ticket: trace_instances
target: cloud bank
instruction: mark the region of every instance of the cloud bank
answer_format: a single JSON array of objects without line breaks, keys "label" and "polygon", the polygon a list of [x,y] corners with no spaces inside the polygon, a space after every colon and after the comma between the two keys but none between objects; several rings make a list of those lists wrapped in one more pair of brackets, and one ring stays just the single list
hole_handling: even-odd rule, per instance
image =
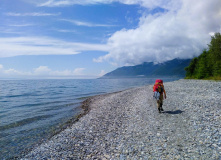
[{"label": "cloud bank", "polygon": [[[139,5],[147,9],[145,10],[139,20],[139,25],[134,29],[123,29],[114,33],[108,40],[106,45],[96,44],[74,43],[43,37],[31,37],[9,38],[0,38],[0,57],[5,57],[21,55],[35,55],[76,54],[83,51],[92,50],[104,51],[108,53],[93,60],[99,62],[108,62],[112,64],[120,66],[125,65],[132,65],[144,62],[161,62],[177,58],[192,58],[199,55],[207,46],[210,41],[210,35],[215,32],[221,32],[221,0],[215,0],[206,1],[196,0],[115,0],[86,0],[82,1],[76,0],[37,0],[34,2],[30,2],[36,4],[40,7],[61,7],[71,5],[77,5],[110,4],[114,2],[130,5]],[[75,25],[84,26],[94,26],[94,24],[78,21],[72,21]],[[161,8],[163,11],[155,13],[150,12],[157,8]],[[22,16],[19,14],[9,13],[13,16]],[[31,15],[26,13],[26,16]]]},{"label": "cloud bank", "polygon": [[102,51],[108,51],[108,46],[104,44],[97,44],[81,43],[77,43],[69,42],[57,39],[45,37],[11,37],[7,38],[3,37],[4,38],[0,38],[0,57],[10,57],[22,55],[68,55],[77,54],[83,51],[87,51],[92,50],[97,51],[95,50]]},{"label": "cloud bank", "polygon": [[[67,77],[72,78],[76,78],[87,77],[84,72],[85,68],[76,68],[73,70],[65,70],[61,71],[55,70],[50,69],[48,66],[39,66],[38,68],[34,68],[32,71],[28,72],[20,71],[13,68],[7,69],[4,68],[3,65],[0,64],[0,73],[1,77],[5,78],[10,77],[17,77],[21,76],[22,77],[26,76],[30,78],[65,78]],[[93,77],[99,76],[97,75],[90,75]]]},{"label": "cloud bank", "polygon": [[[140,18],[139,25],[136,29],[123,29],[115,33],[109,38],[108,43],[110,50],[107,55],[95,59],[96,62],[108,61],[111,63],[118,65],[125,65],[138,64],[147,61],[161,62],[177,58],[191,58],[198,55],[206,48],[210,41],[210,34],[214,32],[221,32],[221,1],[219,0],[204,1],[196,0],[195,1],[189,0],[179,0],[177,1],[173,1],[173,8],[169,7],[172,1],[165,2],[164,7],[169,10],[165,12],[154,14],[145,14]],[[153,2],[151,1],[136,1],[144,4],[148,2]],[[163,1],[156,1],[156,3],[163,4]],[[130,0],[131,4],[136,0]]]}]

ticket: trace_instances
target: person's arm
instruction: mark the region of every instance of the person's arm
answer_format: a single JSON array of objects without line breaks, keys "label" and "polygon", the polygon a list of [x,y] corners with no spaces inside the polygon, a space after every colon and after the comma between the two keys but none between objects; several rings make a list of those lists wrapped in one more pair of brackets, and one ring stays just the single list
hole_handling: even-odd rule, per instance
[{"label": "person's arm", "polygon": [[[165,89],[164,89],[164,98],[166,99],[166,92]],[[163,87],[164,88],[164,87]]]}]

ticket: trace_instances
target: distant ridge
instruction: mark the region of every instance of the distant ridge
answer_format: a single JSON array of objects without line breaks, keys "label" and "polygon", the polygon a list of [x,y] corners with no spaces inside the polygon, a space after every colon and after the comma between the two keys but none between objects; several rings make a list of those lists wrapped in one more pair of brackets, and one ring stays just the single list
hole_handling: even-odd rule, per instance
[{"label": "distant ridge", "polygon": [[149,77],[164,76],[185,77],[185,73],[186,73],[184,69],[186,67],[190,64],[191,59],[184,59],[186,60],[180,59],[172,59],[174,60],[167,61],[163,63],[155,64],[152,62],[144,62],[143,64],[132,66],[125,66],[117,69],[113,71],[108,73],[101,77],[102,79],[109,78],[132,78],[145,77]]}]

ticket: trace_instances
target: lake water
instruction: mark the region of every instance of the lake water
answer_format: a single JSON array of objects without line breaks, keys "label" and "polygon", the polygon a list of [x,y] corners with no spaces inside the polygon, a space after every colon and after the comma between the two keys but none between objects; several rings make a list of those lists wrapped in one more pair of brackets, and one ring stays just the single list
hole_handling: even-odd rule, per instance
[{"label": "lake water", "polygon": [[[10,159],[18,157],[29,149],[49,138],[54,134],[60,131],[66,122],[76,116],[82,111],[80,107],[82,101],[91,96],[123,90],[134,87],[146,85],[155,83],[155,78],[135,78],[131,79],[102,79],[80,80],[0,80],[0,159]],[[177,80],[179,78],[163,78],[164,82]]]}]

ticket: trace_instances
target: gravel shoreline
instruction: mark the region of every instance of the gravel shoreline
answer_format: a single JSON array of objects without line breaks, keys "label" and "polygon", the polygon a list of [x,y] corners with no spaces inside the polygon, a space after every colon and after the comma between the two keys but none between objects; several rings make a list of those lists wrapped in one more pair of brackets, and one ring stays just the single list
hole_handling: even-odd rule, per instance
[{"label": "gravel shoreline", "polygon": [[221,82],[197,80],[181,80],[173,82],[168,82],[164,84],[167,94],[167,98],[164,102],[163,108],[166,112],[159,114],[157,108],[156,103],[153,99],[152,85],[150,85],[109,94],[96,96],[87,100],[85,107],[88,113],[82,117],[70,127],[51,138],[48,142],[41,145],[26,155],[23,159],[118,159],[122,160],[127,159],[211,159],[221,160],[221,118],[220,114],[221,104]]}]

